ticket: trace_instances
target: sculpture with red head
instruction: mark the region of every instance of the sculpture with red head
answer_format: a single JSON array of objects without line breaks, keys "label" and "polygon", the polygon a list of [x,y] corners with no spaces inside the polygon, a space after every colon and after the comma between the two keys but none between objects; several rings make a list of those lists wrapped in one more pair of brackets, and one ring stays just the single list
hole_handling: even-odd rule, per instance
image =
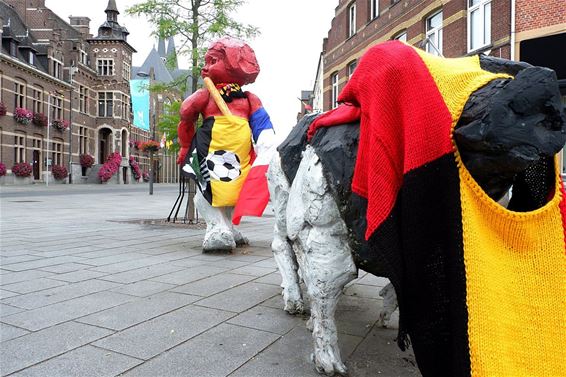
[{"label": "sculpture with red head", "polygon": [[212,43],[209,48],[205,56],[205,65],[201,72],[202,77],[210,77],[214,83],[235,83],[241,86],[254,82],[260,71],[253,49],[243,41],[234,38],[224,37]]}]

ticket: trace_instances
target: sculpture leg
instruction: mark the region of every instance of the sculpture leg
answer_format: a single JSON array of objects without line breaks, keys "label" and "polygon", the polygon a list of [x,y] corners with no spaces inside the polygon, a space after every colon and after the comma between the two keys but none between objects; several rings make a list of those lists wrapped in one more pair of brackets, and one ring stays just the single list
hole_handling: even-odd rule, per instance
[{"label": "sculpture leg", "polygon": [[[311,321],[314,344],[313,360],[318,371],[330,375],[335,373],[346,374],[346,368],[341,359],[335,321],[335,312],[339,297],[345,285],[356,277],[357,273],[349,245],[347,229],[341,217],[335,200],[323,175],[322,167],[313,149],[308,146],[290,191],[287,213],[288,230],[290,228],[291,239],[295,239],[295,249],[304,280],[311,302]],[[302,226],[298,227],[300,217],[303,221]]]},{"label": "sculpture leg", "polygon": [[383,309],[380,311],[378,325],[385,327],[390,319],[393,312],[397,309],[398,305],[396,293],[392,284],[390,283],[380,290],[379,294],[383,299]]},{"label": "sculpture leg", "polygon": [[269,167],[267,175],[269,191],[275,214],[274,237],[272,244],[272,249],[276,263],[282,277],[282,281],[281,286],[283,289],[282,293],[284,302],[284,310],[291,314],[301,313],[304,312],[304,305],[301,291],[299,283],[298,268],[297,262],[295,254],[287,237],[286,222],[286,213],[289,189],[289,185],[285,176],[281,169],[279,155],[276,155]]},{"label": "sculpture leg", "polygon": [[225,211],[225,216],[230,226],[230,229],[232,233],[237,247],[239,247],[244,246],[249,244],[249,240],[233,225],[231,221],[234,209],[234,207],[223,207],[224,213]]},{"label": "sculpture leg", "polygon": [[211,206],[198,190],[194,198],[195,206],[206,223],[207,227],[203,243],[203,252],[220,251],[230,251],[237,246],[231,229],[232,227],[229,217],[227,219],[224,209]]}]

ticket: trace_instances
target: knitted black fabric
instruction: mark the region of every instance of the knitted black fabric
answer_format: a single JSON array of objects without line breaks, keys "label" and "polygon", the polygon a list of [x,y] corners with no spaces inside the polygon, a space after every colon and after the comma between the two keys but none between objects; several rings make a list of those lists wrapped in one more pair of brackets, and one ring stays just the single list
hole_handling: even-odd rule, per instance
[{"label": "knitted black fabric", "polygon": [[405,347],[405,331],[409,335],[421,373],[426,377],[457,377],[470,376],[470,365],[467,330],[466,288],[465,271],[463,258],[462,225],[458,172],[453,154],[448,154],[426,165],[407,173],[391,215],[369,239],[370,250],[375,255],[376,263],[382,263],[388,270],[388,275],[396,290],[400,309],[400,331],[398,341],[401,348]]}]

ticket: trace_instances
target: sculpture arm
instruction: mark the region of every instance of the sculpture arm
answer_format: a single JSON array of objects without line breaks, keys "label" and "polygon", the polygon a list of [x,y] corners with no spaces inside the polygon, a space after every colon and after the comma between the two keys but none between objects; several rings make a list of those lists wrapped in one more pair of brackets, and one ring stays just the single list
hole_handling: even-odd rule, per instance
[{"label": "sculpture arm", "polygon": [[209,95],[207,91],[203,89],[200,89],[183,101],[180,111],[180,121],[177,128],[179,141],[181,147],[177,161],[178,164],[183,164],[195,131],[195,126],[199,115],[204,109],[209,99]]}]

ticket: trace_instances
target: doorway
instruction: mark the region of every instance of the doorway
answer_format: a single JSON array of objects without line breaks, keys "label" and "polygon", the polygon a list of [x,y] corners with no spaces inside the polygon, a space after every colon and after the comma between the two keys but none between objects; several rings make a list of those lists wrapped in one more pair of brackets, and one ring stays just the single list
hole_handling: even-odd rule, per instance
[{"label": "doorway", "polygon": [[111,140],[110,140],[112,132],[109,128],[103,128],[99,130],[98,140],[99,138],[99,153],[98,160],[99,164],[103,164],[106,160],[109,154],[110,154]]},{"label": "doorway", "polygon": [[33,154],[32,158],[33,164],[33,174],[34,180],[39,180],[40,178],[40,151],[38,150],[33,150]]}]

